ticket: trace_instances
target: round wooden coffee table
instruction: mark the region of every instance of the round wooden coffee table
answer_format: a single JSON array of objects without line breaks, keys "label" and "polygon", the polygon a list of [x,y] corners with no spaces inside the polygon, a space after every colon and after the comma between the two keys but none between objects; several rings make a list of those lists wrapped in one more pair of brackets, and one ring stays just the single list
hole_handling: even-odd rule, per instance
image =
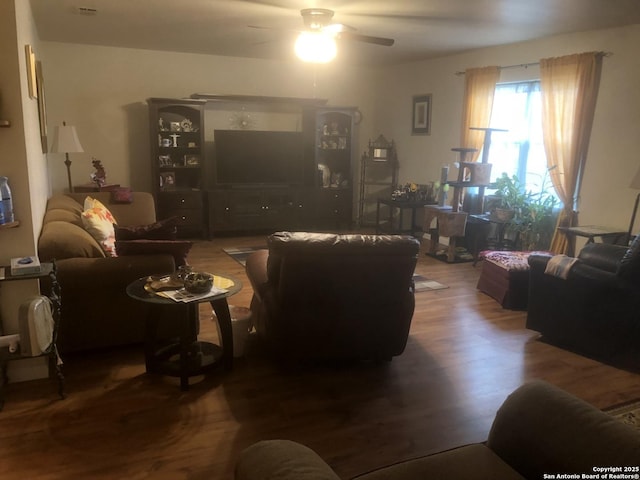
[{"label": "round wooden coffee table", "polygon": [[[214,286],[226,289],[223,293],[183,303],[162,296],[148,287],[148,277],[140,278],[127,286],[126,292],[133,299],[152,304],[149,314],[146,319],[145,350],[145,364],[147,373],[156,373],[180,378],[180,386],[182,390],[188,390],[190,377],[203,374],[221,365],[227,370],[231,370],[233,363],[233,341],[231,317],[226,299],[242,290],[242,282],[231,275],[212,273],[214,277]],[[198,324],[198,305],[205,302],[210,303],[216,315],[220,329],[221,345],[197,340]],[[173,319],[180,323],[180,332],[178,341],[161,344],[157,337],[159,310],[174,309]]]}]

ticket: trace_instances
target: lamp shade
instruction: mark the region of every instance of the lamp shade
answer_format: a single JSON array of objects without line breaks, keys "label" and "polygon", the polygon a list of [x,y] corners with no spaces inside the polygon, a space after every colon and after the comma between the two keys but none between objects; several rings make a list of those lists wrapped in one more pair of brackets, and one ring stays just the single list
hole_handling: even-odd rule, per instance
[{"label": "lamp shade", "polygon": [[640,189],[640,168],[639,168],[634,177],[630,185],[630,188],[636,189]]},{"label": "lamp shade", "polygon": [[55,127],[53,143],[51,149],[51,153],[79,153],[84,151],[79,141],[76,130],[74,126],[67,125],[63,121],[63,125]]}]

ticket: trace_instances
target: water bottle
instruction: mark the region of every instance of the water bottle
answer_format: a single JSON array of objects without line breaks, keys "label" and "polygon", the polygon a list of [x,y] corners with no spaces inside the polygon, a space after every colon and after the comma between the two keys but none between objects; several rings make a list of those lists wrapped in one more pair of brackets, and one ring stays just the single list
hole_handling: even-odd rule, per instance
[{"label": "water bottle", "polygon": [[14,217],[12,201],[11,190],[9,186],[7,177],[0,176],[0,195],[1,199],[0,208],[0,224],[5,224],[14,222]]}]

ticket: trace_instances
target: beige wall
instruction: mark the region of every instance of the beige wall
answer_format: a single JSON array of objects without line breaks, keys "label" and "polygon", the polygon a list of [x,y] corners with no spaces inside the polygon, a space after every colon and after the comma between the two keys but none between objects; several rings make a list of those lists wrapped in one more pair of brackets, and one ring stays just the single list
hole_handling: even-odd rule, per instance
[{"label": "beige wall", "polygon": [[[509,65],[536,62],[541,58],[591,51],[607,51],[613,54],[604,59],[601,84],[580,202],[580,223],[614,226],[626,230],[637,191],[628,188],[631,178],[640,166],[640,68],[636,47],[640,42],[640,25],[566,35],[512,45],[489,48],[458,55],[404,65],[384,70],[377,79],[383,102],[376,111],[376,127],[397,142],[401,181],[427,182],[438,179],[441,165],[445,163],[451,164],[457,159],[450,148],[459,146],[464,77],[453,74],[466,68],[493,65]],[[432,127],[431,136],[411,136],[411,121],[412,95],[433,93]],[[532,78],[538,78],[538,67],[502,70],[503,81]],[[452,167],[449,178],[456,178]],[[640,229],[639,220],[635,232]]]},{"label": "beige wall", "polygon": [[[0,231],[0,264],[7,265],[12,257],[34,254],[44,211],[49,193],[46,160],[41,150],[37,101],[28,97],[25,45],[30,43],[39,57],[39,40],[32,18],[29,1],[1,0],[0,5],[0,63],[3,67],[0,71],[0,93],[2,97],[0,117],[11,121],[11,127],[0,131],[0,174],[9,178],[16,220],[20,222],[20,227]],[[17,314],[20,303],[39,292],[37,280],[36,281],[4,282],[0,287],[0,316],[4,333],[17,333]],[[12,380],[21,380],[46,376],[46,363],[41,358],[33,361],[10,362],[9,375]]]},{"label": "beige wall", "polygon": [[[344,106],[361,105],[366,119],[371,117],[372,86],[359,71],[336,64],[315,67],[305,64],[153,51],[44,42],[47,62],[45,70],[50,128],[65,121],[76,126],[85,154],[72,154],[73,184],[86,183],[92,171],[91,156],[100,159],[106,168],[108,180],[142,190],[151,189],[149,149],[148,117],[145,99],[151,97],[185,98],[194,93],[205,93],[294,97],[327,98],[330,104]],[[62,155],[50,154],[53,191],[62,191],[68,185]],[[368,134],[364,134],[364,142],[368,141]]]}]

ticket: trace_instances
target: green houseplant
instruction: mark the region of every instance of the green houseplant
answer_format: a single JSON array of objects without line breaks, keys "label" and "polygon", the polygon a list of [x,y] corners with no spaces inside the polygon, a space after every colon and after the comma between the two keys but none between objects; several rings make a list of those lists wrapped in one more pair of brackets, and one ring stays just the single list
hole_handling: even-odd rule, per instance
[{"label": "green houseplant", "polygon": [[506,222],[510,221],[517,217],[519,211],[525,206],[527,197],[526,193],[517,176],[509,177],[504,171],[499,178],[495,181],[494,186],[496,190],[494,194],[499,200],[500,204],[493,213],[498,220]]},{"label": "green houseplant", "polygon": [[554,210],[558,202],[558,198],[550,193],[551,187],[547,170],[542,178],[538,193],[528,192],[525,207],[521,213],[521,220],[519,224],[519,231],[522,248],[526,250],[537,250],[549,248],[555,228],[555,217]]},{"label": "green houseplant", "polygon": [[494,184],[496,191],[494,195],[499,199],[500,205],[493,213],[499,221],[509,222],[508,231],[515,234],[521,249],[528,250],[547,249],[552,237],[555,225],[554,218],[554,209],[557,203],[557,198],[549,192],[549,179],[546,172],[542,179],[538,193],[526,190],[516,175],[509,177],[504,171]]}]

